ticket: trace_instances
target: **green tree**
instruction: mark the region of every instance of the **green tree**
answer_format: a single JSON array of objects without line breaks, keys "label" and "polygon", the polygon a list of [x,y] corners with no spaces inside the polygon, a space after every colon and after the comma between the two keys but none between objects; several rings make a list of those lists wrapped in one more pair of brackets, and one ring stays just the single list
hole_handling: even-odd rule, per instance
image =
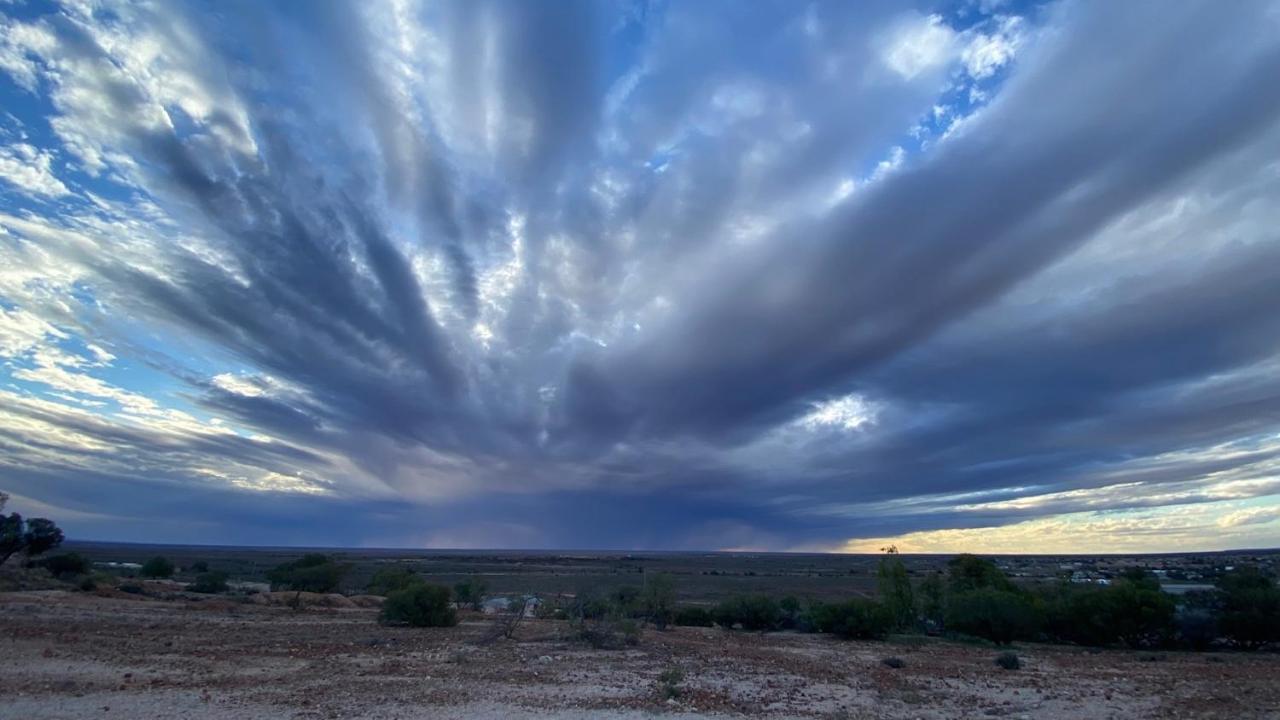
[{"label": "green tree", "polygon": [[950,593],[959,594],[986,588],[1009,592],[1014,592],[1016,588],[1003,572],[992,561],[969,554],[962,554],[948,562],[948,581]]},{"label": "green tree", "polygon": [[19,513],[12,513],[7,516],[0,515],[0,566],[14,554],[22,550],[29,557],[39,555],[60,545],[64,539],[63,532],[50,520],[43,518],[35,518],[25,521]]},{"label": "green tree", "polygon": [[415,583],[404,589],[393,591],[384,602],[380,616],[380,623],[391,625],[407,625],[415,627],[445,627],[457,625],[456,613],[451,603],[451,593],[448,587],[425,583]]},{"label": "green tree", "polygon": [[157,556],[146,561],[142,566],[139,573],[144,577],[159,578],[166,578],[170,577],[174,574],[175,568],[173,563],[165,557]]},{"label": "green tree", "polygon": [[350,566],[338,563],[325,554],[313,553],[291,562],[282,564],[267,572],[267,576],[274,589],[291,590],[296,592],[293,602],[295,609],[300,608],[301,592],[327,593],[336,591]]},{"label": "green tree", "polygon": [[477,611],[481,610],[485,599],[488,593],[488,584],[483,580],[472,576],[465,581],[454,585],[454,594],[459,606],[466,605]]},{"label": "green tree", "polygon": [[890,618],[892,628],[896,630],[906,630],[914,628],[916,624],[916,608],[914,594],[911,582],[904,564],[901,559],[895,546],[891,546],[886,550],[886,554],[880,561],[878,571],[878,586],[880,598]]},{"label": "green tree", "polygon": [[1115,584],[1103,591],[1106,605],[1110,613],[1110,622],[1118,639],[1131,647],[1162,644],[1173,636],[1175,628],[1176,606],[1172,598],[1161,590],[1158,580],[1143,570],[1127,573]]}]

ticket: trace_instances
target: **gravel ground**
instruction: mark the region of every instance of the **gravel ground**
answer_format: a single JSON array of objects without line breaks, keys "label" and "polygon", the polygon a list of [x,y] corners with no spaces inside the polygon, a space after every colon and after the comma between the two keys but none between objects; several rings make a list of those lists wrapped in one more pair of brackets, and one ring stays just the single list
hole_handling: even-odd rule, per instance
[{"label": "gravel ground", "polygon": [[[1004,671],[994,665],[995,649],[935,640],[879,643],[842,642],[821,636],[778,633],[765,635],[695,628],[645,632],[639,647],[617,651],[596,650],[571,639],[563,622],[532,620],[521,626],[515,639],[488,641],[490,621],[468,614],[456,629],[381,628],[369,608],[313,608],[301,611],[220,600],[156,599],[44,591],[0,593],[0,718],[430,718],[434,720],[549,717],[575,719],[764,717],[769,718],[1124,718],[1165,717],[1280,718],[1280,657],[1274,654],[1097,652],[1030,644],[1015,648],[1025,663],[1022,671]],[[657,676],[673,667],[684,672],[677,699],[665,699]],[[900,670],[885,666],[880,660],[892,654],[906,662]]]}]

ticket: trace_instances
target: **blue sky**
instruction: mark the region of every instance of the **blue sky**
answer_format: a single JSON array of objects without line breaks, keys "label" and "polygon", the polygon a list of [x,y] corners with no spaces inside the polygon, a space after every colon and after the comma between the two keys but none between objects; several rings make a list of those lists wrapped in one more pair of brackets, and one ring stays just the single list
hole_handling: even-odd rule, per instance
[{"label": "blue sky", "polygon": [[959,0],[939,3],[715,2],[45,3],[0,3],[0,485],[18,511],[55,517],[74,537],[138,541],[367,546],[832,550],[873,551],[891,541],[908,551],[1136,551],[1280,546],[1280,88],[1280,4]]}]

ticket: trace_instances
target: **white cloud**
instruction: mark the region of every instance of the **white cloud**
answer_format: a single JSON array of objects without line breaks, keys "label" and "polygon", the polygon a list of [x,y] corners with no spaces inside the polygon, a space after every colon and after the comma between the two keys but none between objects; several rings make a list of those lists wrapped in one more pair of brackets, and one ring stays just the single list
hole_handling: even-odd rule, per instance
[{"label": "white cloud", "polygon": [[0,146],[0,178],[26,194],[36,196],[61,197],[72,193],[54,173],[52,169],[53,155],[50,151],[39,149],[23,142],[7,146]]},{"label": "white cloud", "polygon": [[979,33],[973,34],[961,53],[961,58],[970,76],[979,79],[987,78],[1012,60],[1025,41],[1024,24],[1020,17],[1011,16],[1001,18],[995,31],[990,34]]},{"label": "white cloud", "polygon": [[913,17],[903,21],[884,39],[881,50],[881,59],[887,66],[904,79],[910,80],[923,73],[943,66],[955,57],[957,33],[945,24],[939,15]]},{"label": "white cloud", "polygon": [[817,429],[825,427],[835,427],[847,430],[855,430],[875,420],[875,406],[856,394],[851,394],[830,400],[813,404],[813,410],[796,421],[802,426],[808,429]]}]

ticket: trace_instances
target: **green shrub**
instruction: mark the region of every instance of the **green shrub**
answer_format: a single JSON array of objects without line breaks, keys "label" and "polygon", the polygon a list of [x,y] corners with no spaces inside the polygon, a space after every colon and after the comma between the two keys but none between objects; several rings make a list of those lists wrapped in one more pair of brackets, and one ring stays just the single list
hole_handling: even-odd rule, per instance
[{"label": "green shrub", "polygon": [[946,623],[949,630],[987,639],[1000,644],[1008,644],[1014,640],[1034,638],[1042,623],[1042,613],[1032,599],[1021,593],[987,587],[956,594],[949,598],[946,613]]},{"label": "green shrub", "polygon": [[996,665],[1006,670],[1017,670],[1021,668],[1021,663],[1020,659],[1015,653],[1009,652],[1004,652],[997,656],[994,661]]},{"label": "green shrub", "polygon": [[89,574],[92,569],[92,562],[86,557],[74,552],[69,552],[44,558],[35,564],[46,569],[55,577],[59,579],[67,579],[75,576]]},{"label": "green shrub", "polygon": [[1252,566],[1245,566],[1227,573],[1221,577],[1218,583],[1218,601],[1221,609],[1218,621],[1221,632],[1232,644],[1245,649],[1256,649],[1274,642],[1280,642],[1280,591],[1277,587],[1274,579]]},{"label": "green shrub", "polygon": [[674,699],[679,697],[683,693],[680,684],[684,678],[684,674],[682,670],[673,667],[663,671],[659,676],[658,680],[660,691],[664,699]]},{"label": "green shrub", "polygon": [[373,575],[367,587],[367,591],[371,594],[385,596],[393,592],[405,589],[416,583],[423,582],[422,578],[410,569],[401,567],[388,567],[377,570]]},{"label": "green shrub", "polygon": [[816,628],[820,632],[832,634],[845,639],[883,639],[893,627],[895,621],[883,604],[869,599],[856,598],[844,602],[815,606],[811,612]]},{"label": "green shrub", "polygon": [[619,617],[615,615],[599,619],[588,619],[577,623],[577,633],[579,638],[585,641],[596,649],[607,649],[614,650],[638,645],[640,640],[640,626],[632,619]]},{"label": "green shrub", "polygon": [[1161,591],[1156,579],[1131,571],[1126,577],[1107,587],[1062,585],[1046,596],[1046,630],[1053,639],[1096,647],[1122,642],[1132,647],[1159,645],[1171,639],[1175,632],[1175,605],[1171,597]]},{"label": "green shrub", "polygon": [[712,614],[709,610],[701,607],[687,606],[676,609],[674,620],[674,625],[681,626],[709,627],[714,624]]},{"label": "green shrub", "polygon": [[226,592],[229,588],[227,581],[228,577],[226,573],[214,571],[199,574],[196,578],[194,582],[187,586],[187,591],[205,594],[214,594]]},{"label": "green shrub", "polygon": [[672,622],[675,612],[675,588],[674,579],[668,574],[662,573],[647,577],[640,600],[643,608],[644,616],[660,630],[665,629],[668,624]]},{"label": "green shrub", "polygon": [[156,578],[167,578],[173,576],[175,569],[174,564],[166,558],[158,556],[146,561],[142,566],[139,572],[143,577]]},{"label": "green shrub", "polygon": [[196,561],[186,568],[187,571],[193,573],[202,573],[209,572],[209,566],[207,561],[199,560],[201,561]]},{"label": "green shrub", "polygon": [[726,628],[732,628],[740,625],[743,629],[763,631],[776,629],[780,624],[781,610],[777,602],[767,595],[746,595],[727,599],[719,604],[712,612],[713,619],[716,624]]},{"label": "green shrub", "polygon": [[901,659],[897,657],[888,657],[881,660],[881,662],[888,667],[898,669],[905,667],[906,663]]},{"label": "green shrub", "polygon": [[135,583],[125,583],[118,586],[117,589],[128,594],[144,594],[145,590],[142,586]]},{"label": "green shrub", "polygon": [[948,562],[948,581],[950,593],[959,594],[982,589],[991,589],[1014,593],[1016,588],[1003,572],[991,561],[968,554],[962,554]]},{"label": "green shrub", "polygon": [[417,583],[403,589],[394,591],[388,595],[382,607],[380,622],[389,625],[407,625],[415,627],[449,627],[457,624],[456,613],[451,603],[451,592],[448,587],[424,583]]}]

